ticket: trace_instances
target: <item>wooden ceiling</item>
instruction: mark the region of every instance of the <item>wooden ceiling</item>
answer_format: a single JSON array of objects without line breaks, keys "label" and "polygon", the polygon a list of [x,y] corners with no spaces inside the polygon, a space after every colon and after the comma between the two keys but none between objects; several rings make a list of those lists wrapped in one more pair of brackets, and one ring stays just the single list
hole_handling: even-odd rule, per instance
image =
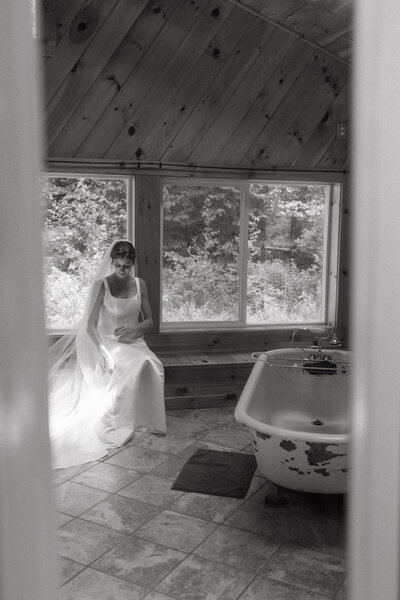
[{"label": "wooden ceiling", "polygon": [[287,30],[298,34],[305,39],[316,44],[340,58],[347,59],[351,54],[353,40],[352,35],[352,16],[353,0],[231,0],[265,19],[281,26]]},{"label": "wooden ceiling", "polygon": [[43,0],[44,22],[44,118],[46,125],[46,154],[51,159],[97,159],[185,165],[235,167],[250,169],[278,168],[293,169],[338,170],[347,168],[348,141],[337,136],[338,123],[349,121],[349,69],[351,4],[348,0],[87,0]]}]

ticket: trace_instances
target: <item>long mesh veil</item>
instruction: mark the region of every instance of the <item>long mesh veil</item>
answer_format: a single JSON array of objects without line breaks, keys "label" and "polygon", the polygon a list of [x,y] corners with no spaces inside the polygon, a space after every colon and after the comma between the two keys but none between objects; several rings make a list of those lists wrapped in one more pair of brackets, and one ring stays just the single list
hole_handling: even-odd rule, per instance
[{"label": "long mesh veil", "polygon": [[48,349],[49,385],[49,426],[56,469],[63,465],[59,463],[57,456],[57,439],[62,440],[68,431],[71,437],[70,445],[73,449],[75,441],[76,451],[82,453],[82,445],[86,446],[88,459],[95,458],[103,454],[105,449],[96,436],[91,423],[95,423],[101,404],[101,398],[105,391],[110,374],[104,373],[101,368],[102,357],[96,344],[88,332],[89,319],[100,290],[103,280],[113,272],[111,253],[112,249],[117,242],[130,240],[116,239],[108,247],[96,271],[87,297],[83,314],[76,333],[63,336]]}]

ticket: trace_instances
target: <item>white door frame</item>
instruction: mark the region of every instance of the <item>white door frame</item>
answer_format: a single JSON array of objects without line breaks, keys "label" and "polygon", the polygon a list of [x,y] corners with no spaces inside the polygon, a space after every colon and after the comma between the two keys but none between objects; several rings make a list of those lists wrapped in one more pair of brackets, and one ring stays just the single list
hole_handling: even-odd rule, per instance
[{"label": "white door frame", "polygon": [[400,321],[400,38],[400,3],[396,0],[356,0],[355,45],[353,94],[354,150],[352,158],[354,171],[352,217],[353,225],[351,333],[353,356],[352,407],[352,450],[350,509],[348,522],[349,542],[350,600],[399,600],[399,525],[400,491],[399,465],[400,455],[400,359],[399,343]]},{"label": "white door frame", "polygon": [[5,600],[52,600],[56,598],[54,536],[55,511],[53,506],[47,419],[46,377],[46,341],[44,331],[41,244],[41,214],[38,182],[40,147],[38,131],[38,70],[36,62],[38,49],[33,42],[29,0],[1,0],[0,9],[0,163],[0,387],[0,599]]}]

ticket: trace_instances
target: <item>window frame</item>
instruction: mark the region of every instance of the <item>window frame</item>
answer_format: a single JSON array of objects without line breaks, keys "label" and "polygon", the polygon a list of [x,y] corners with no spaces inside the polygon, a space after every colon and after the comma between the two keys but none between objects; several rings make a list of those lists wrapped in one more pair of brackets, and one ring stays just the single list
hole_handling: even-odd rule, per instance
[{"label": "window frame", "polygon": [[[159,259],[160,271],[160,300],[159,329],[160,333],[202,332],[219,331],[250,331],[292,329],[297,327],[318,328],[325,327],[336,328],[338,319],[339,266],[340,256],[341,232],[341,218],[343,190],[343,181],[315,177],[305,178],[255,178],[249,179],[223,178],[170,177],[161,179],[160,222],[160,255]],[[323,185],[328,187],[326,202],[326,216],[324,226],[324,242],[323,253],[328,255],[323,264],[322,286],[325,291],[322,295],[322,311],[324,318],[319,321],[273,323],[246,323],[247,279],[248,225],[250,186],[257,183],[275,185]],[[225,186],[236,187],[240,189],[240,235],[238,319],[233,321],[162,322],[162,315],[163,249],[163,190],[165,185],[198,186],[210,187]]]},{"label": "window frame", "polygon": [[[111,174],[104,172],[94,172],[96,173],[77,171],[41,171],[38,177],[59,178],[91,179],[112,180],[124,180],[127,182],[126,191],[126,225],[127,237],[135,246],[135,176],[129,173]],[[61,336],[76,333],[76,328],[50,328],[46,326],[46,334],[50,336]]]}]

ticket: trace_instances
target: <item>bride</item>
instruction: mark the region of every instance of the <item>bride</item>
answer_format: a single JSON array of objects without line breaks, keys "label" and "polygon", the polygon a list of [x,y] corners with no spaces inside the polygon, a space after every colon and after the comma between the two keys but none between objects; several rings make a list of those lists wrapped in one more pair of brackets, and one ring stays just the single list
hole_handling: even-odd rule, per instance
[{"label": "bride", "polygon": [[53,469],[64,468],[99,459],[106,455],[109,448],[119,447],[133,437],[135,430],[142,429],[165,435],[164,376],[162,363],[148,347],[142,334],[152,327],[152,316],[145,282],[131,274],[137,253],[129,240],[116,240],[108,248],[100,264],[91,287],[83,316],[76,335],[64,336],[49,348],[50,367],[49,422]]}]

